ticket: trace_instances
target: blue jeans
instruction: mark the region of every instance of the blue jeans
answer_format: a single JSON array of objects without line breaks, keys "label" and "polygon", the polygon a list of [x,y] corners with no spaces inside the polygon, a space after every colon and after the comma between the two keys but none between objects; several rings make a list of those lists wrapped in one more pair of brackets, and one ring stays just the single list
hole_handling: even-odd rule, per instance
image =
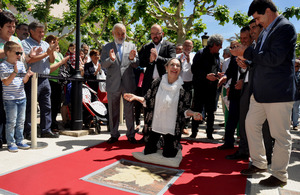
[{"label": "blue jeans", "polygon": [[12,100],[3,100],[4,104],[4,108],[6,113],[6,133],[7,145],[9,146],[15,143],[21,143],[24,139],[23,135],[26,107],[26,98],[22,99]]},{"label": "blue jeans", "polygon": [[299,115],[299,110],[300,100],[298,100],[294,102],[292,112],[292,119],[293,127],[294,127],[298,126],[299,122],[298,123]]}]

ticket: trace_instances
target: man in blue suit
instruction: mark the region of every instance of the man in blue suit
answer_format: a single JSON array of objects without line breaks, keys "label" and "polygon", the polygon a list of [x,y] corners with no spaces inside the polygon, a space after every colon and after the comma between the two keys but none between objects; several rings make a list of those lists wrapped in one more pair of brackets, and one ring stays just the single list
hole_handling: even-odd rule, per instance
[{"label": "man in blue suit", "polygon": [[271,170],[272,175],[268,178],[260,181],[259,184],[265,186],[274,187],[286,185],[288,177],[287,170],[291,152],[291,136],[289,132],[290,124],[291,112],[296,95],[296,86],[294,68],[296,36],[295,28],[288,20],[278,13],[276,6],[271,0],[254,0],[251,4],[248,11],[248,16],[253,16],[257,24],[262,25],[264,29],[261,33],[255,48],[251,47],[246,48],[241,46],[230,51],[236,56],[240,56],[251,61],[254,69],[252,80],[250,105],[246,120],[246,130],[249,146],[250,156],[252,160],[252,165],[247,169],[242,170],[240,174],[247,175],[251,175],[260,172],[267,171],[267,163],[265,151],[263,146],[262,125],[267,118],[271,135],[275,140],[272,159]]}]

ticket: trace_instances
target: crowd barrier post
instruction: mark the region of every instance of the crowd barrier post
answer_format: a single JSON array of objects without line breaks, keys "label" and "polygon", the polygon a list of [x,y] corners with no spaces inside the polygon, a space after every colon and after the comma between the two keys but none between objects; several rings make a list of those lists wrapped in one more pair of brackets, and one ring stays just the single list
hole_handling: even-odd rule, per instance
[{"label": "crowd barrier post", "polygon": [[31,98],[31,142],[30,144],[32,149],[36,149],[43,148],[48,146],[48,144],[43,142],[37,142],[37,97],[38,79],[38,73],[34,73],[31,79],[31,97],[28,98]]},{"label": "crowd barrier post", "polygon": [[124,113],[124,109],[123,109],[124,107],[123,103],[123,99],[121,95],[120,102],[120,124],[123,125],[124,123],[124,116],[123,118]]}]

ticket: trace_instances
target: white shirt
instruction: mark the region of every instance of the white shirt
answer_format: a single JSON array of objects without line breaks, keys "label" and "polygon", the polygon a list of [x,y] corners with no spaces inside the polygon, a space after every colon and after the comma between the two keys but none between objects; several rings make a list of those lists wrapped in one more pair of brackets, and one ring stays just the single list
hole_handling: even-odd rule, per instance
[{"label": "white shirt", "polygon": [[180,75],[182,78],[184,82],[191,82],[193,77],[193,75],[191,71],[191,67],[193,60],[195,54],[194,53],[190,53],[189,55],[190,61],[188,64],[187,60],[187,56],[183,53],[179,54],[178,55],[177,53],[176,58],[181,60],[182,64],[182,70],[180,74]]},{"label": "white shirt", "polygon": [[175,128],[176,124],[177,112],[179,97],[180,90],[182,87],[183,81],[181,77],[179,76],[177,80],[174,83],[170,84],[168,83],[167,74],[166,74],[162,76],[162,79],[160,84],[155,99],[155,104],[152,125],[152,130],[155,132],[162,134],[168,134],[175,135]]},{"label": "white shirt", "polygon": [[[152,76],[154,81],[156,79],[160,77],[159,76],[158,70],[156,64],[153,66],[155,66],[154,69],[153,74],[154,75]],[[157,49],[157,54],[160,54],[159,53],[160,49],[163,41],[163,38],[160,43],[157,45],[154,43],[153,43],[155,47],[156,51]],[[154,60],[156,61],[158,57],[159,56],[157,55],[157,58]]]},{"label": "white shirt", "polygon": [[230,58],[226,58],[223,63],[222,66],[222,72],[224,72],[225,73],[229,65],[231,58],[229,57]]},{"label": "white shirt", "polygon": [[[96,64],[95,65],[92,61],[93,65],[93,66],[95,70],[95,73],[97,71],[99,62]],[[98,74],[99,74],[99,73],[98,72]]]}]

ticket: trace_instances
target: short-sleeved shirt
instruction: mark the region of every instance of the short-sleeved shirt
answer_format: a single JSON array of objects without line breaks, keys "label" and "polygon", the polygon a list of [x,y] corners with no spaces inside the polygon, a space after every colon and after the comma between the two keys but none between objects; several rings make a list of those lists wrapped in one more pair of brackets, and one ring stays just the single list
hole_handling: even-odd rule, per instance
[{"label": "short-sleeved shirt", "polygon": [[[12,41],[18,44],[22,47],[22,51],[23,49],[21,42],[18,37],[12,36],[11,35],[10,41]],[[4,47],[4,46],[7,41],[4,40],[0,38],[0,49],[2,49],[3,51]],[[4,61],[6,58],[6,56],[4,59],[0,59],[0,63]]]},{"label": "short-sleeved shirt", "polygon": [[[30,37],[22,41],[22,44],[25,54],[29,54],[32,48],[35,47],[41,47],[42,49],[42,53],[45,53],[49,47],[49,44],[43,40],[39,43],[35,40]],[[37,62],[28,64],[28,67],[31,67],[31,71],[41,74],[49,74],[50,72],[50,67],[49,56],[48,56]]]},{"label": "short-sleeved shirt", "polygon": [[[8,86],[4,85],[2,81],[3,91],[3,100],[13,100],[26,98],[26,96],[24,88],[23,77],[18,77],[16,76]],[[14,70],[14,65],[7,62],[8,61],[4,61],[0,64],[0,68],[1,80],[2,80],[8,76],[1,75],[4,73],[12,73]],[[17,61],[18,74],[19,73],[26,73],[25,67],[23,63],[21,61]]]},{"label": "short-sleeved shirt", "polygon": [[[55,64],[59,62],[63,59],[63,55],[60,53],[55,51],[54,53],[55,57],[55,59],[54,63],[51,63],[50,66],[53,64]],[[60,71],[60,67],[58,68],[49,74],[52,76],[59,76]],[[58,82],[58,80],[56,79],[48,79],[51,81]]]}]

